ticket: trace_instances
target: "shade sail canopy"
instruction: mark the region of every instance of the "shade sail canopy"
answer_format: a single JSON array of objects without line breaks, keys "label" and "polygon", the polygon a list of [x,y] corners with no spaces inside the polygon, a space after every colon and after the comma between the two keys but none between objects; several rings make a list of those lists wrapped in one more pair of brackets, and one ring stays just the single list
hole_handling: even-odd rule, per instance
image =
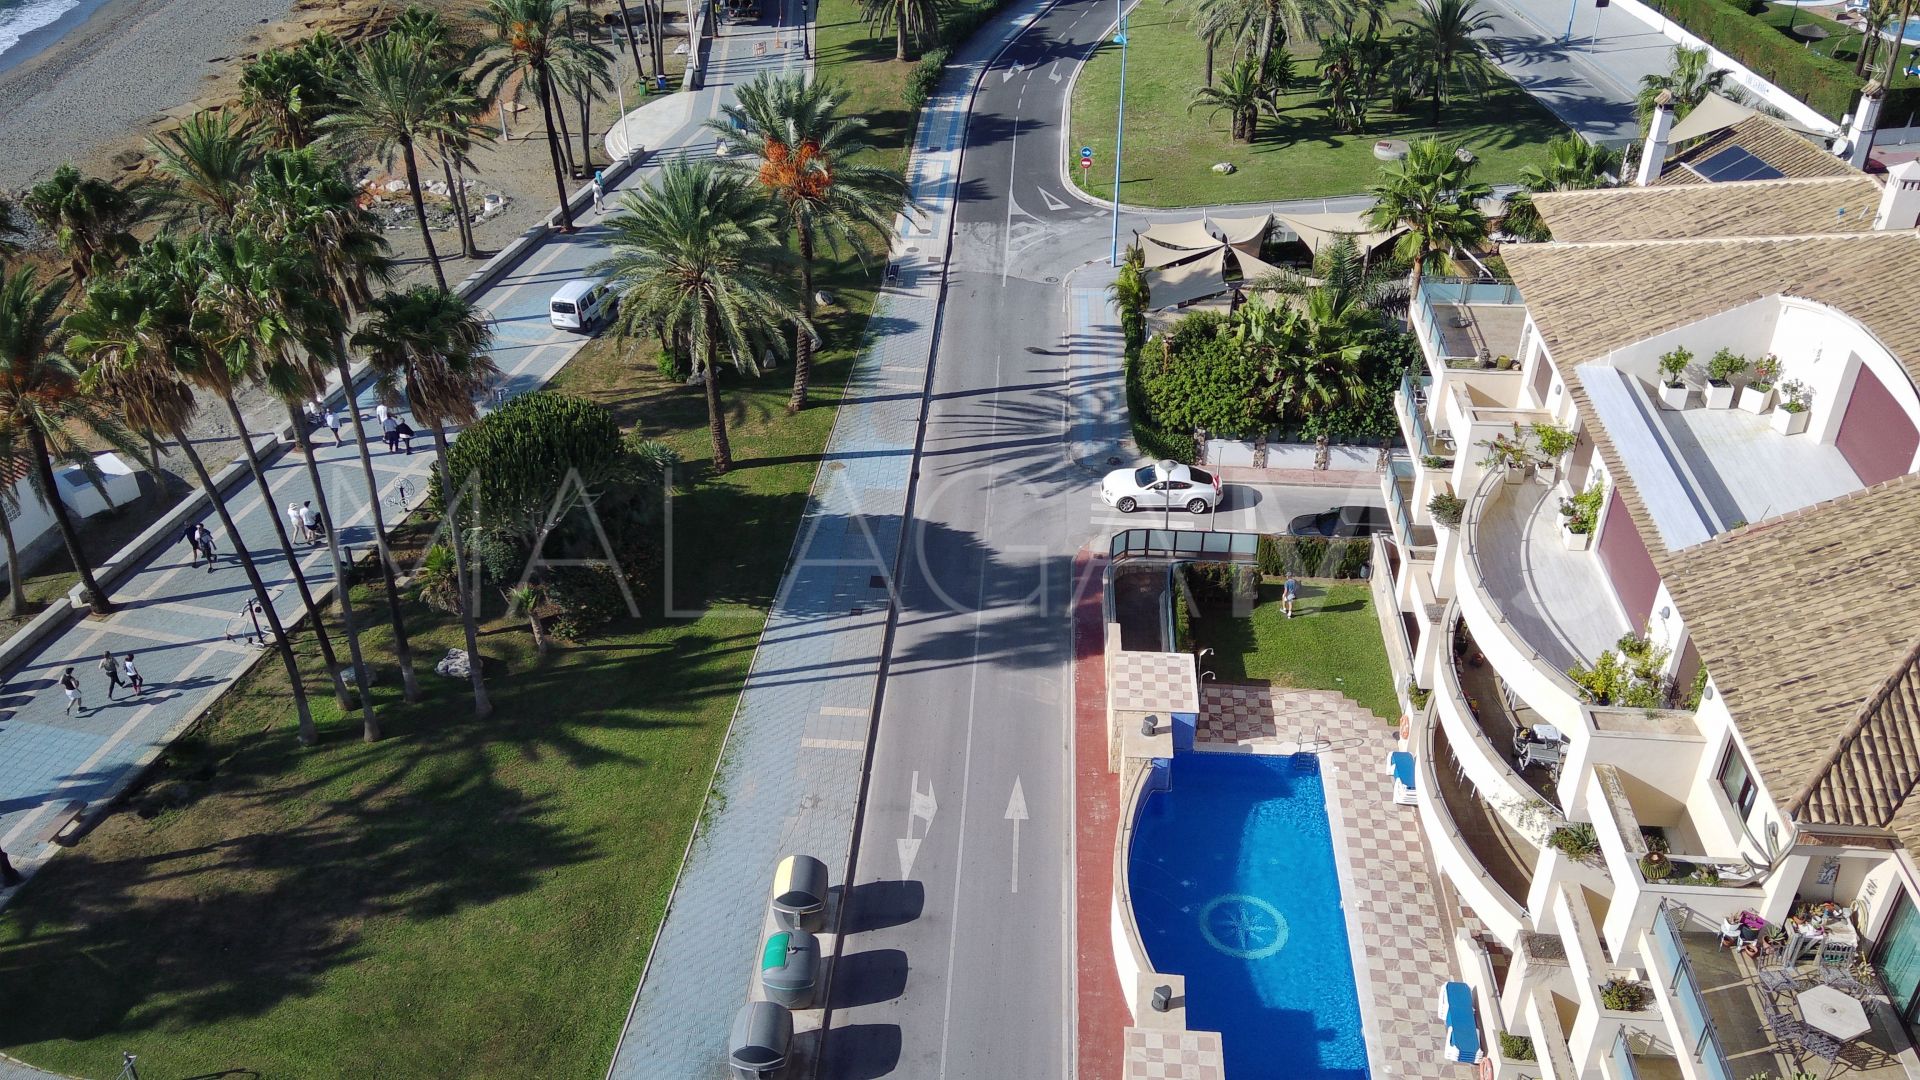
[{"label": "shade sail canopy", "polygon": [[1267,277],[1278,275],[1282,272],[1282,268],[1263,261],[1239,248],[1233,248],[1234,258],[1237,262],[1246,281],[1251,282]]},{"label": "shade sail canopy", "polygon": [[1351,235],[1362,253],[1366,253],[1398,236],[1405,228],[1399,227],[1382,231],[1373,229],[1368,223],[1364,212],[1281,215],[1277,219],[1289,228],[1316,253],[1340,235]]},{"label": "shade sail canopy", "polygon": [[1255,244],[1264,239],[1272,221],[1272,214],[1262,214],[1254,217],[1242,218],[1213,218],[1213,224],[1224,234],[1226,243],[1236,246]]},{"label": "shade sail canopy", "polygon": [[1189,221],[1155,224],[1141,234],[1144,239],[1152,240],[1168,247],[1198,249],[1206,249],[1219,246],[1222,241],[1208,230],[1204,218]]},{"label": "shade sail canopy", "polygon": [[1152,308],[1161,309],[1176,306],[1223,292],[1227,288],[1223,275],[1227,248],[1217,244],[1215,250],[1199,258],[1168,268],[1148,271],[1147,277]]},{"label": "shade sail canopy", "polygon": [[1201,249],[1169,246],[1156,240],[1149,236],[1143,235],[1141,241],[1146,266],[1151,269],[1172,265],[1201,256],[1220,245],[1216,244],[1209,248]]},{"label": "shade sail canopy", "polygon": [[[1669,136],[1669,144],[1680,144],[1704,137],[1730,127],[1756,114],[1756,110],[1717,94],[1709,93],[1704,100],[1673,126]],[[1824,139],[1830,137],[1831,133],[1824,133],[1790,118],[1770,117],[1773,121],[1801,134]]]}]

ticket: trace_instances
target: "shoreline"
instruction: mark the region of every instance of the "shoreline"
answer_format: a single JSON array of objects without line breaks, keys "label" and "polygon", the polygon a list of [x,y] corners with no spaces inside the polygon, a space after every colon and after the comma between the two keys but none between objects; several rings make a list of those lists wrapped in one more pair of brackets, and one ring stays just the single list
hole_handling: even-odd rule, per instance
[{"label": "shoreline", "polygon": [[[235,58],[273,46],[296,6],[295,0],[86,0],[54,22],[27,35],[0,59],[0,191],[28,187],[67,160],[109,177],[120,173],[109,160],[141,144],[158,125],[186,113],[233,76]],[[343,5],[336,2],[305,0],[299,5],[320,18]]]}]

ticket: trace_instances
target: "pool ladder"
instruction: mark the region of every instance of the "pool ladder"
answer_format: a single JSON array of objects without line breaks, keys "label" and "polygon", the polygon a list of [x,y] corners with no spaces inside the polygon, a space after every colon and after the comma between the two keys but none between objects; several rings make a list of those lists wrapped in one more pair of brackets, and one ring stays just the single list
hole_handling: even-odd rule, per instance
[{"label": "pool ladder", "polygon": [[1295,772],[1304,774],[1316,771],[1318,767],[1318,753],[1331,748],[1322,737],[1320,728],[1316,725],[1309,740],[1303,731],[1296,741],[1296,750],[1292,757]]}]

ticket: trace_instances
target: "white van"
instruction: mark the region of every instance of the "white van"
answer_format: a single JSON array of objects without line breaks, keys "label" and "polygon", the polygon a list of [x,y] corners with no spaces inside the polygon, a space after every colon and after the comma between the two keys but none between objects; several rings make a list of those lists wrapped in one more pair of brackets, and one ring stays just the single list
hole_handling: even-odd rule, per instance
[{"label": "white van", "polygon": [[612,293],[605,280],[579,279],[566,282],[556,291],[550,302],[550,320],[552,325],[561,329],[590,332],[611,319],[617,308],[617,299]]}]

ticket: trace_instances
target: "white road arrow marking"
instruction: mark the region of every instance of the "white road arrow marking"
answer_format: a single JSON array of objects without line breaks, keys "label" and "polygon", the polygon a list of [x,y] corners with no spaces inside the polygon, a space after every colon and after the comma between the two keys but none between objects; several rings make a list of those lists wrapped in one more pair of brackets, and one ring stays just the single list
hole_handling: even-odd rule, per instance
[{"label": "white road arrow marking", "polygon": [[1039,190],[1048,209],[1052,211],[1060,211],[1068,209],[1068,204],[1053,195],[1043,187]]},{"label": "white road arrow marking", "polygon": [[918,774],[916,770],[913,774],[912,785],[911,817],[921,819],[925,824],[922,835],[929,829],[937,809],[935,797],[931,781],[926,792],[922,793],[918,787]]},{"label": "white road arrow marking", "polygon": [[1002,80],[1003,84],[1011,80],[1015,75],[1023,73],[1024,69],[1023,64],[1015,63],[1010,67],[1002,71]]},{"label": "white road arrow marking", "polygon": [[1011,889],[1012,893],[1018,893],[1020,823],[1028,818],[1028,812],[1019,778],[1017,776],[1004,817],[1013,823]]},{"label": "white road arrow marking", "polygon": [[[911,798],[907,836],[896,841],[901,865],[901,876],[903,880],[911,877],[911,871],[923,838],[929,830],[937,809],[937,804],[931,783],[924,794],[919,788],[919,774],[914,770],[910,782]],[[914,825],[916,821],[922,822],[921,838],[914,837]]]},{"label": "white road arrow marking", "polygon": [[901,878],[905,880],[911,878],[911,869],[921,843],[920,839],[905,838],[897,840],[898,851],[901,865]]},{"label": "white road arrow marking", "polygon": [[1049,70],[1049,79],[1056,84],[1061,81],[1062,77],[1059,72],[1059,63],[1057,60]]}]

